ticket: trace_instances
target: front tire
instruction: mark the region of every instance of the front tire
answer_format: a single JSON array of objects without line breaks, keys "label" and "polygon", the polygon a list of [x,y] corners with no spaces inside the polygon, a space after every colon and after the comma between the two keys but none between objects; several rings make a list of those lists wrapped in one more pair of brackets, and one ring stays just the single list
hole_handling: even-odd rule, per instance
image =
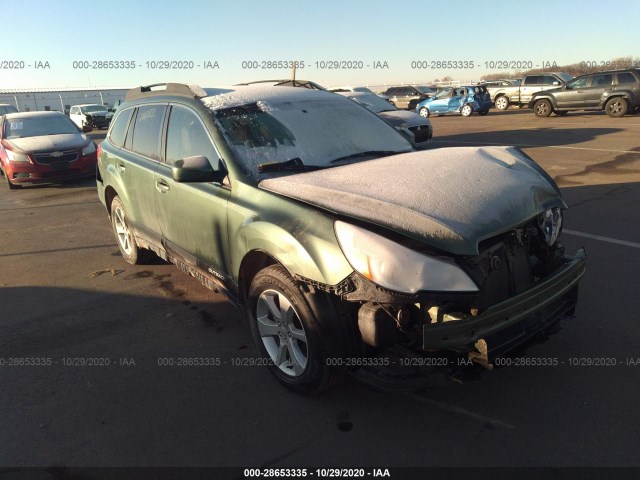
[{"label": "front tire", "polygon": [[553,110],[551,103],[547,99],[542,99],[535,102],[533,109],[536,116],[541,117],[549,117]]},{"label": "front tire", "polygon": [[138,264],[143,264],[147,263],[151,254],[149,250],[138,247],[136,243],[134,234],[130,227],[127,214],[123,204],[119,197],[115,196],[112,201],[111,206],[111,219],[114,232],[120,252],[126,262],[133,265]]},{"label": "front tire", "polygon": [[324,390],[330,383],[333,377],[333,370],[329,367],[329,346],[341,342],[329,330],[337,320],[336,311],[331,311],[320,299],[321,293],[303,292],[282,266],[273,264],[257,273],[250,285],[246,312],[255,344],[270,370],[280,383],[290,390],[304,394],[313,394]]},{"label": "front tire", "polygon": [[624,116],[627,112],[628,108],[628,103],[625,98],[619,97],[615,97],[607,102],[605,106],[605,111],[610,117],[617,118]]},{"label": "front tire", "polygon": [[499,96],[495,101],[495,107],[500,110],[506,110],[508,109],[510,104],[509,99],[505,96]]},{"label": "front tire", "polygon": [[428,108],[426,107],[421,107],[419,111],[420,116],[427,118],[430,116],[430,113]]},{"label": "front tire", "polygon": [[473,113],[473,108],[471,105],[467,104],[466,104],[461,108],[461,115],[464,117],[468,117],[472,115]]}]

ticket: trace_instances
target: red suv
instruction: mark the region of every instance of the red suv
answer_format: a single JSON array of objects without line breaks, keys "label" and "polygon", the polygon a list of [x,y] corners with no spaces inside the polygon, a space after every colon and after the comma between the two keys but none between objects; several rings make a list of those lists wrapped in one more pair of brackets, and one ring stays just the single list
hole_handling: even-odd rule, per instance
[{"label": "red suv", "polygon": [[24,112],[7,114],[0,117],[0,166],[9,189],[14,189],[26,184],[45,183],[75,178],[95,176],[97,157],[95,143],[82,132],[70,119],[60,112]]}]

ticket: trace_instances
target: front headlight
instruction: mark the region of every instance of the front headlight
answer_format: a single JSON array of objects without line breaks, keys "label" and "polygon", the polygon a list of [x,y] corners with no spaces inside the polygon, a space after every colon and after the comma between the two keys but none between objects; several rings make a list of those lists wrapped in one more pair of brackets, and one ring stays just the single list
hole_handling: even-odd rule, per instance
[{"label": "front headlight", "polygon": [[551,246],[555,243],[560,232],[562,224],[562,212],[560,208],[554,207],[555,208],[548,209],[538,217],[538,223],[545,235],[545,239],[548,245]]},{"label": "front headlight", "polygon": [[6,151],[8,159],[13,162],[30,162],[28,155],[13,152],[13,151],[7,149]]},{"label": "front headlight", "polygon": [[94,142],[93,141],[88,144],[88,145],[84,147],[82,151],[82,155],[85,156],[93,153],[97,150],[96,149]]},{"label": "front headlight", "polygon": [[467,292],[478,291],[478,287],[464,271],[455,264],[421,254],[383,237],[366,230],[341,221],[335,221],[335,230],[338,241],[345,256],[355,270],[378,285],[393,290],[408,293],[414,293],[422,290]]}]

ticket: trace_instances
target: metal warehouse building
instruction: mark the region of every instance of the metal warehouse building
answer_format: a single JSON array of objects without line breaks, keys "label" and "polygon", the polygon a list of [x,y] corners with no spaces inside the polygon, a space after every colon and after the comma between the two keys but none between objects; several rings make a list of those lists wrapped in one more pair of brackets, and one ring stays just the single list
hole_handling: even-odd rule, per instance
[{"label": "metal warehouse building", "polygon": [[115,88],[81,88],[39,89],[0,89],[0,103],[14,105],[20,111],[60,111],[68,114],[71,106],[81,104],[98,104],[110,107],[117,104],[123,100],[129,87]]}]

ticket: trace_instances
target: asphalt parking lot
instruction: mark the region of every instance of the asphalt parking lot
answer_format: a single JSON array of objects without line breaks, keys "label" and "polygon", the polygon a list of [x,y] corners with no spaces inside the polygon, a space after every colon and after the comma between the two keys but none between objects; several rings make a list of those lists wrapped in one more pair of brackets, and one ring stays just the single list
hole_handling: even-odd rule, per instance
[{"label": "asphalt parking lot", "polygon": [[[302,397],[282,389],[263,367],[248,365],[256,355],[248,329],[233,306],[172,266],[159,261],[152,265],[130,266],[120,258],[104,207],[97,200],[94,181],[0,191],[0,357],[50,358],[51,366],[0,366],[0,466],[237,466],[241,467],[476,466],[640,466],[640,413],[637,402],[640,392],[640,214],[640,114],[616,119],[593,113],[539,119],[527,110],[491,111],[487,117],[434,117],[434,148],[488,144],[520,146],[557,180],[570,208],[565,217],[563,242],[570,253],[585,245],[589,269],[581,284],[577,316],[546,341],[530,346],[517,358],[557,358],[556,366],[527,366],[525,361],[477,375],[456,377],[419,391],[395,393],[374,390],[350,377],[341,378],[332,389],[316,397]],[[219,358],[219,365],[192,367],[161,366],[164,358]],[[99,365],[78,365],[78,358],[102,359]],[[99,142],[105,132],[92,132]]]}]

